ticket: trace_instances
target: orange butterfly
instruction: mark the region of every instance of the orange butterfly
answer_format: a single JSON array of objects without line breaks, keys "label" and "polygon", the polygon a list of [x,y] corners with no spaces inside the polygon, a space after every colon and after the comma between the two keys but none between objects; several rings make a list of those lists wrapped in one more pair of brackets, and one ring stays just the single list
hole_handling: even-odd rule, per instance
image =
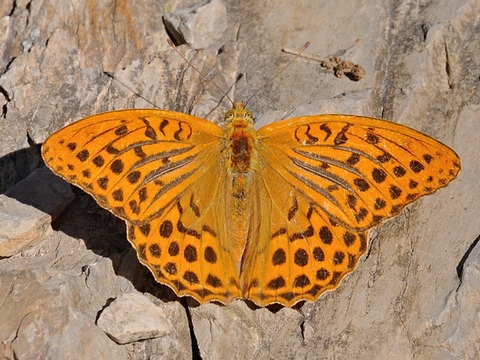
[{"label": "orange butterfly", "polygon": [[367,250],[368,230],[399,213],[406,205],[445,186],[456,177],[460,169],[460,159],[450,148],[423,134],[401,125],[373,118],[342,115],[307,116],[280,121],[254,130],[252,113],[240,102],[235,102],[232,110],[226,112],[224,129],[206,120],[177,112],[157,110],[133,110],[115,111],[88,117],[62,129],[47,139],[41,151],[46,164],[57,174],[92,195],[100,205],[126,221],[129,241],[136,249],[140,262],[149,268],[157,281],[170,287],[180,296],[190,296],[202,303],[213,301],[225,303],[237,298],[249,299],[262,307],[276,302],[289,307],[302,300],[316,300],[324,291],[336,288],[344,276],[354,270],[360,257]]}]

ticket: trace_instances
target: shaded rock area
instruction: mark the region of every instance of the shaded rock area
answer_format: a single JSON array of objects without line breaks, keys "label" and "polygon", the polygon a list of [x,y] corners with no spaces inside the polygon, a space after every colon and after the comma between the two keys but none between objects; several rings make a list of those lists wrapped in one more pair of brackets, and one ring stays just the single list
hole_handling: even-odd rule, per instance
[{"label": "shaded rock area", "polygon": [[[0,355],[1,359],[320,359],[366,358],[379,359],[477,359],[480,351],[480,252],[479,131],[480,113],[480,4],[479,0],[295,1],[124,1],[98,0],[86,2],[3,0],[0,4],[0,187]],[[188,299],[177,299],[170,289],[155,282],[126,240],[124,223],[99,207],[89,196],[67,184],[43,168],[38,146],[52,133],[70,123],[94,113],[115,109],[153,107],[190,113],[220,124],[230,104],[214,86],[192,70],[165,42],[170,37],[189,61],[235,100],[247,99],[293,57],[281,48],[300,48],[307,40],[313,42],[306,52],[324,58],[334,56],[361,66],[366,72],[360,82],[338,77],[313,60],[298,58],[284,73],[253,96],[248,107],[255,114],[258,127],[286,117],[324,113],[345,113],[385,118],[418,129],[454,148],[462,160],[462,172],[448,187],[408,207],[400,216],[371,231],[369,252],[360,260],[357,270],[343,281],[337,290],[296,308],[256,308],[241,300],[225,306],[214,304],[199,305]]]}]

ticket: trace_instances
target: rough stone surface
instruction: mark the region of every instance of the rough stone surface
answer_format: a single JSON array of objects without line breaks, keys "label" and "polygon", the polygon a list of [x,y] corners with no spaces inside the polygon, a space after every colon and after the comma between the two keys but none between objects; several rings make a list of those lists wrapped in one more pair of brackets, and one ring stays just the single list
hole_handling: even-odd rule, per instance
[{"label": "rough stone surface", "polygon": [[223,45],[224,35],[228,25],[227,10],[225,6],[221,0],[213,0],[195,4],[191,7],[184,9],[180,9],[164,16],[166,28],[178,43],[187,44],[197,50],[217,46]]},{"label": "rough stone surface", "polygon": [[127,350],[116,345],[105,333],[95,326],[96,309],[101,308],[105,301],[100,298],[111,293],[113,283],[103,282],[101,288],[89,288],[88,274],[82,272],[89,264],[101,271],[104,279],[108,279],[109,272],[113,273],[110,262],[110,267],[99,267],[92,255],[85,254],[82,260],[70,255],[80,252],[82,246],[75,240],[62,237],[53,237],[43,243],[43,248],[37,248],[35,255],[27,254],[16,259],[12,257],[2,261],[0,273],[0,324],[0,337],[2,341],[4,357],[10,359],[37,359],[44,358],[57,359],[69,357],[76,358],[111,358],[126,359],[128,355]]},{"label": "rough stone surface", "polygon": [[150,301],[143,295],[130,293],[131,294],[125,294],[114,300],[101,314],[96,324],[119,344],[124,344],[140,340],[157,338],[167,336],[173,329],[173,325],[167,318],[163,309],[157,306]]},{"label": "rough stone surface", "polygon": [[[372,231],[369,251],[353,274],[347,277],[337,290],[297,309],[255,309],[240,300],[226,306],[211,304],[198,306],[192,302],[177,299],[169,289],[154,282],[150,274],[138,262],[125,237],[125,224],[97,206],[90,197],[75,189],[76,200],[58,217],[47,237],[38,214],[44,211],[42,200],[30,205],[39,212],[24,211],[37,240],[0,261],[0,354],[9,359],[53,358],[177,359],[332,358],[471,359],[479,357],[479,265],[480,193],[478,189],[480,159],[478,122],[480,117],[480,51],[479,0],[295,1],[251,1],[215,0],[200,3],[191,0],[127,2],[100,0],[85,2],[0,0],[0,190],[5,191],[27,177],[40,165],[39,146],[53,131],[88,115],[112,109],[154,107],[186,112],[220,123],[230,104],[217,89],[188,67],[166,43],[168,37],[162,17],[184,14],[185,29],[172,21],[172,26],[186,41],[178,49],[198,68],[236,100],[246,99],[292,58],[280,49],[301,47],[308,39],[313,43],[306,52],[323,57],[335,55],[361,65],[367,72],[360,82],[337,77],[312,60],[300,59],[256,94],[247,105],[256,115],[258,126],[286,117],[323,113],[346,113],[386,118],[425,132],[455,149],[462,159],[462,173],[446,188],[410,206],[399,217]],[[98,315],[124,293],[141,293],[161,309],[172,325],[169,336],[119,345],[96,325]],[[1,209],[3,218],[15,215],[15,206],[26,205],[21,200],[9,198],[21,203]],[[226,28],[205,25],[205,18],[212,24],[226,24]]]},{"label": "rough stone surface", "polygon": [[59,215],[72,200],[74,196],[69,185],[55,175],[48,169],[44,167],[36,170],[28,177],[8,190],[0,196],[0,257],[11,256],[20,252],[25,248],[43,240],[50,226],[52,219],[56,219]]}]

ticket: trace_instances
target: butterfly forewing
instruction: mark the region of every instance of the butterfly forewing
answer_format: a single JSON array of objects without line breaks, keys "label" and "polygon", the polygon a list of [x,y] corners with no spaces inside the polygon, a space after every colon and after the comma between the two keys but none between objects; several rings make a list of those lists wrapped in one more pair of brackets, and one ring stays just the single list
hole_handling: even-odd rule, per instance
[{"label": "butterfly forewing", "polygon": [[[170,202],[205,171],[203,165],[210,156],[217,157],[223,134],[222,129],[208,121],[172,112],[153,110],[136,110],[105,113],[87,118],[66,127],[51,136],[43,146],[43,156],[48,166],[67,180],[79,186],[93,196],[100,204],[121,218],[132,221],[154,216],[161,208],[156,200],[161,196],[163,207]],[[190,123],[195,123],[195,134]]]},{"label": "butterfly forewing", "polygon": [[365,230],[379,224],[381,220],[395,215],[407,204],[420,197],[447,185],[457,174],[460,168],[459,158],[452,150],[439,142],[421,133],[397,124],[375,119],[341,115],[323,115],[291,119],[269,125],[259,130],[259,151],[277,172],[297,189],[308,196],[316,205],[332,219],[351,229]]}]

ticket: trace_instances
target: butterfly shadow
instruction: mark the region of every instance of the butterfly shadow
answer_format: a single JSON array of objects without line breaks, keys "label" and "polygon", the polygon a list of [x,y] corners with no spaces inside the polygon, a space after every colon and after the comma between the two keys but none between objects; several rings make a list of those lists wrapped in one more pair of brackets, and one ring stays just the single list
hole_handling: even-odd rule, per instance
[{"label": "butterfly shadow", "polygon": [[100,256],[109,258],[112,262],[113,268],[116,275],[124,278],[130,282],[137,291],[150,294],[164,302],[179,301],[179,299],[169,287],[158,283],[148,269],[139,262],[135,250],[127,239],[125,222],[99,206],[92,197],[76,187],[72,186],[76,198],[53,223],[52,228],[56,231],[60,231],[74,238],[83,240],[87,249]]}]

